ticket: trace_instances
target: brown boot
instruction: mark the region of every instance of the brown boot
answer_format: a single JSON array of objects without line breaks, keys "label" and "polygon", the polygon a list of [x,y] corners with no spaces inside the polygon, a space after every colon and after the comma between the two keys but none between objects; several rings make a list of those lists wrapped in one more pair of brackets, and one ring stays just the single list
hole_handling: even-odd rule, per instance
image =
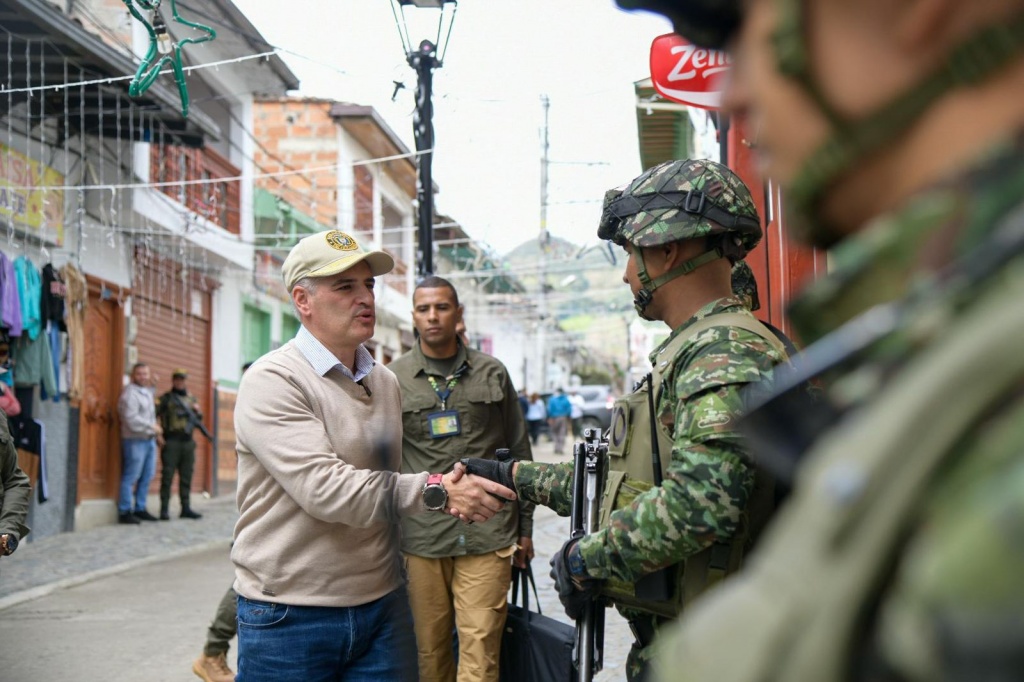
[{"label": "brown boot", "polygon": [[234,682],[235,674],[226,663],[226,653],[223,652],[214,656],[207,656],[205,653],[195,660],[193,664],[192,669],[195,674],[206,682]]}]

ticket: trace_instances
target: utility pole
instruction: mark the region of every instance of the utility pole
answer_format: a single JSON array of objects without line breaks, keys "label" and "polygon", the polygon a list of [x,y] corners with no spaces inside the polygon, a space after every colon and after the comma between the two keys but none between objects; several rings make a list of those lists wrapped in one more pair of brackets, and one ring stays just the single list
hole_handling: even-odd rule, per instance
[{"label": "utility pole", "polygon": [[538,356],[541,360],[541,392],[545,392],[549,389],[548,382],[548,373],[549,357],[546,339],[546,332],[548,315],[547,303],[546,260],[550,238],[547,227],[549,151],[549,116],[550,100],[546,94],[540,96],[543,110],[543,126],[541,132],[541,176],[540,199],[540,227],[538,241],[539,251],[539,282],[540,292],[538,310],[540,319],[537,336],[539,348]]},{"label": "utility pole", "polygon": [[432,152],[434,145],[434,139],[432,97],[432,77],[434,69],[440,66],[437,56],[435,44],[428,40],[422,40],[418,50],[409,52],[408,63],[417,73],[416,107],[414,115],[414,137],[418,158],[418,182],[417,191],[418,213],[418,274],[420,278],[433,274],[433,213]]}]

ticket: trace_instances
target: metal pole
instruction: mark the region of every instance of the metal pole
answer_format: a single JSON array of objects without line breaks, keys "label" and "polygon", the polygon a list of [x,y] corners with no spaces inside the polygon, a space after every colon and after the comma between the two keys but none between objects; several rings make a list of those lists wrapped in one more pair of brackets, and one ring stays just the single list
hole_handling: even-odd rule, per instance
[{"label": "metal pole", "polygon": [[418,185],[417,190],[418,212],[418,274],[420,278],[433,274],[432,249],[433,209],[432,158],[434,142],[432,98],[432,71],[440,65],[436,57],[436,46],[428,40],[420,42],[419,51],[409,52],[408,63],[417,73],[417,85],[416,108],[414,116],[414,135],[416,150],[420,153],[418,157]]},{"label": "metal pole", "polygon": [[537,337],[539,349],[541,380],[541,392],[549,391],[548,378],[549,355],[546,333],[548,313],[547,304],[546,258],[549,241],[549,235],[547,227],[549,154],[549,141],[548,137],[550,101],[548,95],[541,95],[544,121],[541,134],[542,138],[540,204],[540,228],[538,240],[539,252],[538,266],[540,291],[538,310],[540,320]]}]

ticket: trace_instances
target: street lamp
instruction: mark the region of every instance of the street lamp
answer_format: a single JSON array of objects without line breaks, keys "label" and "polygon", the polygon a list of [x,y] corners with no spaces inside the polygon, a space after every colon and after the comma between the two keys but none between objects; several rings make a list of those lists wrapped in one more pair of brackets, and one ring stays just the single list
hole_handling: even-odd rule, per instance
[{"label": "street lamp", "polygon": [[[433,199],[432,160],[434,141],[432,98],[432,79],[434,70],[442,67],[457,8],[457,0],[390,0],[408,63],[417,74],[417,87],[413,127],[415,146],[418,153],[418,181],[417,192],[418,214],[418,274],[421,279],[433,273]],[[424,38],[415,49],[410,39],[405,10],[410,5],[417,9],[436,10],[438,14],[436,38],[432,41]],[[450,14],[444,11],[449,4],[453,8]],[[447,15],[447,29],[441,39]],[[399,22],[399,8],[401,12],[401,22]]]}]

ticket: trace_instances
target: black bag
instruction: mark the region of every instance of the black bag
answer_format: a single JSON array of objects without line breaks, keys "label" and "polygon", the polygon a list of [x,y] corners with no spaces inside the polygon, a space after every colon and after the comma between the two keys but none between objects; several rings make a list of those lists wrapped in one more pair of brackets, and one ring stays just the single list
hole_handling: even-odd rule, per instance
[{"label": "black bag", "polygon": [[[524,569],[512,567],[512,594],[501,644],[500,669],[500,681],[505,682],[569,682],[575,679],[573,663],[573,650],[575,639],[575,627],[542,615],[531,567]],[[531,585],[537,602],[537,612],[529,611],[528,589]],[[521,587],[522,599],[517,598]]]}]

